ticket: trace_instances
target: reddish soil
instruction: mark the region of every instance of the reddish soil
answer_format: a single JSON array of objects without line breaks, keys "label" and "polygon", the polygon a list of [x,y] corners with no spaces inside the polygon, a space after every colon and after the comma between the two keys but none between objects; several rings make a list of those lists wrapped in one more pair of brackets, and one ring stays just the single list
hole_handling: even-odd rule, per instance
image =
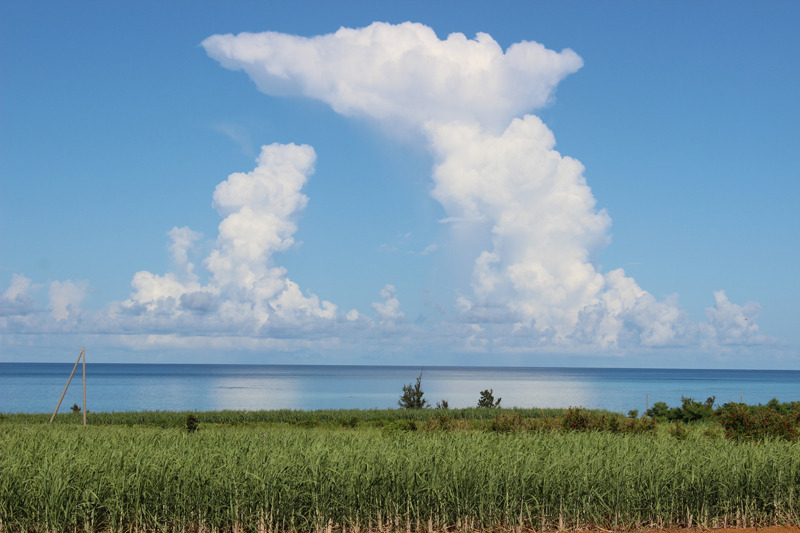
[{"label": "reddish soil", "polygon": [[707,531],[710,533],[800,533],[800,526],[771,526],[769,527],[754,527],[740,528],[730,527],[722,529],[701,529],[697,528],[687,529],[641,529],[630,533],[683,533]]}]

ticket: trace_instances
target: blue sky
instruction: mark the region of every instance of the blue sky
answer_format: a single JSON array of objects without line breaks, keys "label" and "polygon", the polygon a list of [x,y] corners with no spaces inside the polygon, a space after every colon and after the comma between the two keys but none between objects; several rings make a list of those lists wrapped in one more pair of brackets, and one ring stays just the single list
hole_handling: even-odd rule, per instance
[{"label": "blue sky", "polygon": [[800,6],[796,2],[612,3],[568,2],[202,2],[9,2],[0,7],[0,360],[59,360],[84,345],[97,361],[431,364],[800,368],[798,234],[800,88]]}]

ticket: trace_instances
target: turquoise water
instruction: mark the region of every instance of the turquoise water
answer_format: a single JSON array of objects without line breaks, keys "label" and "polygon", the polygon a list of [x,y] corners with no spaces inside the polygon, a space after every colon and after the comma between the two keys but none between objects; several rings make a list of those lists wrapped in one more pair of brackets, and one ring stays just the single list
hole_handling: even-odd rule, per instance
[{"label": "turquoise water", "polygon": [[[702,401],[714,395],[718,404],[741,399],[748,403],[765,403],[774,396],[783,401],[800,401],[800,371],[571,368],[443,367],[268,365],[91,364],[87,365],[87,404],[90,411],[167,410],[221,410],[381,408],[395,408],[404,384],[412,383],[422,370],[422,387],[431,405],[445,398],[451,407],[475,406],[483,389],[492,389],[505,407],[562,407],[577,406],[606,409],[625,413],[634,408],[641,412],[658,400],[679,406],[682,395]],[[72,369],[72,364],[52,363],[0,363],[0,412],[50,413],[54,410]],[[82,404],[81,371],[79,366],[59,411],[66,412],[73,403]]]}]

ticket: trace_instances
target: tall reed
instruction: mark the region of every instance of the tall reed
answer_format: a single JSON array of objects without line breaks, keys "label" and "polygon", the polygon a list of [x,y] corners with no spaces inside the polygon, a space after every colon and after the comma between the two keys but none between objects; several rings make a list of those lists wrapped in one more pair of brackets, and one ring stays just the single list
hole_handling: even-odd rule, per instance
[{"label": "tall reed", "polygon": [[195,433],[169,428],[111,426],[91,427],[3,424],[0,428],[0,518],[1,531],[69,531],[257,530],[316,531],[325,527],[417,529],[524,527],[550,529],[587,526],[618,527],[744,524],[798,524],[800,489],[800,445],[796,442],[769,440],[756,444],[720,439],[689,438],[679,441],[668,436],[544,432],[514,433],[443,431],[389,432],[376,429],[319,429],[311,431],[293,427],[204,427]]}]

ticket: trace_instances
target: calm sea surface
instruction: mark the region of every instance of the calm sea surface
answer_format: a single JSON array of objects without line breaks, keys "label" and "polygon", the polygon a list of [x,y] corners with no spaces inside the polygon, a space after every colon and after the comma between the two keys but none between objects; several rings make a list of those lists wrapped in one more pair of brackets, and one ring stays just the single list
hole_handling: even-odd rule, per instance
[{"label": "calm sea surface", "polygon": [[[420,367],[356,366],[110,364],[87,363],[87,404],[90,411],[171,410],[222,410],[381,408],[396,408],[403,385],[415,381]],[[424,367],[422,383],[426,398],[433,404],[445,398],[451,407],[475,406],[482,390],[493,389],[495,398],[501,397],[503,407],[560,407],[579,406],[625,412],[635,408],[643,412],[648,402],[665,401],[671,406],[679,405],[682,395],[702,401],[713,394],[718,404],[742,399],[748,403],[765,403],[775,396],[782,401],[800,401],[800,371],[554,368],[465,367]],[[0,363],[0,413],[48,413],[54,409],[70,374],[72,364],[50,363]],[[59,411],[66,412],[72,404],[82,404],[81,371],[79,366]]]}]

